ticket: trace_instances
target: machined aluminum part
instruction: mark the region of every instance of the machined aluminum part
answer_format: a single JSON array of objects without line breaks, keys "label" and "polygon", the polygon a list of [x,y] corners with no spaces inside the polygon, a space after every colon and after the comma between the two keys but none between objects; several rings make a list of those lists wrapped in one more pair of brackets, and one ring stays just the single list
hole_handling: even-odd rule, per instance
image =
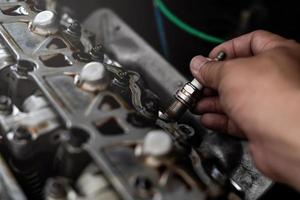
[{"label": "machined aluminum part", "polygon": [[[257,200],[272,184],[255,169],[248,153],[246,144],[233,141],[229,138],[223,138],[202,128],[194,116],[188,114],[179,122],[167,122],[159,118],[159,110],[169,105],[173,93],[183,86],[186,80],[121,20],[109,10],[101,10],[91,14],[81,26],[76,20],[70,18],[63,12],[64,20],[55,20],[51,14],[54,10],[45,13],[46,23],[40,20],[39,13],[29,1],[0,1],[0,94],[3,98],[0,107],[0,122],[2,143],[8,150],[6,160],[22,188],[23,192],[18,191],[22,197],[24,192],[28,198],[46,196],[49,200],[74,199],[83,200],[99,198],[117,200],[149,199],[176,200],[213,198],[226,193],[231,183],[245,194],[245,200]],[[218,159],[226,171],[218,170],[218,165],[214,165],[214,159]],[[204,161],[214,167],[215,171],[204,168]],[[191,88],[187,86],[184,91],[189,92]],[[37,28],[32,30],[32,24]],[[227,146],[222,145],[226,140]],[[103,50],[99,43],[105,47]]]}]

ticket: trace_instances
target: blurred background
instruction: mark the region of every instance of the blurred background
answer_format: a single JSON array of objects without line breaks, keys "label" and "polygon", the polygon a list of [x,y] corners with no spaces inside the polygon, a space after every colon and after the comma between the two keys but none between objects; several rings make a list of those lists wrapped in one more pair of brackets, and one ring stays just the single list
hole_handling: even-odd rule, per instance
[{"label": "blurred background", "polygon": [[[299,1],[287,0],[191,0],[84,0],[84,5],[72,3],[75,0],[60,0],[68,2],[68,5],[72,4],[77,12],[73,14],[75,18],[84,19],[95,10],[106,7],[111,9],[116,13],[132,28],[183,74],[188,77],[190,76],[189,67],[189,63],[192,57],[199,54],[206,55],[217,45],[221,42],[258,29],[264,29],[281,35],[288,38],[300,41],[300,30],[299,26],[300,12]],[[284,199],[300,199],[299,193],[288,187],[280,184],[275,184],[274,188],[266,194],[263,200]]]},{"label": "blurred background", "polygon": [[[197,31],[206,33],[210,36],[213,36],[223,40],[227,40],[242,34],[258,29],[265,29],[289,38],[300,41],[300,30],[299,26],[300,12],[299,1],[287,0],[201,0],[108,0],[85,0],[84,7],[80,4],[74,4],[74,7],[81,6],[75,9],[81,11],[75,14],[82,19],[98,8],[107,7],[113,10],[149,43],[164,56],[180,71],[188,76],[189,74],[188,66],[191,58],[196,55],[200,54],[207,55],[218,42],[209,41],[205,38],[198,37],[181,28],[167,17],[157,4],[161,3],[179,20]],[[74,2],[74,0],[61,0],[64,1]]]}]

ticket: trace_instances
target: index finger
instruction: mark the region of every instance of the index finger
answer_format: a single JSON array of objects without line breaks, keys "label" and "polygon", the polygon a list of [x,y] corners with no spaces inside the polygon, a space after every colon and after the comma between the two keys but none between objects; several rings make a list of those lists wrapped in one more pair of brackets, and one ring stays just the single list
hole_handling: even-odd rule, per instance
[{"label": "index finger", "polygon": [[242,36],[236,38],[228,41],[214,48],[210,54],[210,57],[213,58],[220,52],[222,51],[226,52],[227,56],[229,59],[241,57],[247,57],[259,54],[260,53],[276,47],[277,46],[281,45],[287,41],[287,39],[275,34],[266,31],[258,30]]}]

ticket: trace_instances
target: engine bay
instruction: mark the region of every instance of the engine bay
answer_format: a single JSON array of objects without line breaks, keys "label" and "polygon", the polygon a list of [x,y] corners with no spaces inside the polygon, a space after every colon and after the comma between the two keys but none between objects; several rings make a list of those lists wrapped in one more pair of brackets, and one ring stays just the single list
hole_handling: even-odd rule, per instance
[{"label": "engine bay", "polygon": [[91,13],[82,24],[67,13],[68,6],[55,1],[13,1],[0,0],[0,61],[0,124],[1,132],[0,195],[1,199],[21,200],[25,199],[36,200],[87,200],[91,199],[110,200],[151,199],[156,200],[179,199],[237,199],[256,200],[270,188],[272,182],[261,174],[253,165],[246,142],[206,130],[197,123],[197,117],[188,112],[180,121],[169,122],[159,117],[171,100],[173,93],[183,85],[187,80],[169,64],[115,14],[107,9],[101,9]]}]

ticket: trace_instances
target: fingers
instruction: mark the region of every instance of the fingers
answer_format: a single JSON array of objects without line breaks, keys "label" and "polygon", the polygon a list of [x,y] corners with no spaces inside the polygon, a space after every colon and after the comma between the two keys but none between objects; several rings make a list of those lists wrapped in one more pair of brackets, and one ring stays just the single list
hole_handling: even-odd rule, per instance
[{"label": "fingers", "polygon": [[222,114],[224,113],[218,97],[207,97],[209,98],[205,98],[199,102],[198,103],[195,108],[194,112],[198,114],[211,113],[218,113]]},{"label": "fingers", "polygon": [[210,88],[204,88],[202,92],[202,95],[206,97],[217,96],[218,94],[218,92],[217,91]]},{"label": "fingers", "polygon": [[206,127],[209,129],[210,129],[221,132],[228,133],[234,136],[243,137],[244,137],[243,133],[239,127],[230,120],[229,120],[227,116],[221,114],[207,113],[208,114],[204,114],[201,118],[201,123]]},{"label": "fingers", "polygon": [[210,54],[210,58],[215,58],[218,53],[222,51],[226,52],[227,56],[229,59],[241,57],[247,57],[251,56],[256,55],[262,52],[273,48],[280,45],[285,41],[287,41],[287,39],[266,31],[258,30],[231,40],[224,43],[220,45],[213,49],[213,50]]},{"label": "fingers", "polygon": [[205,86],[215,90],[218,90],[219,82],[220,84],[221,74],[221,69],[224,63],[225,62],[213,62],[206,58],[202,56],[196,56],[191,62],[190,67],[193,75],[199,82]]}]

